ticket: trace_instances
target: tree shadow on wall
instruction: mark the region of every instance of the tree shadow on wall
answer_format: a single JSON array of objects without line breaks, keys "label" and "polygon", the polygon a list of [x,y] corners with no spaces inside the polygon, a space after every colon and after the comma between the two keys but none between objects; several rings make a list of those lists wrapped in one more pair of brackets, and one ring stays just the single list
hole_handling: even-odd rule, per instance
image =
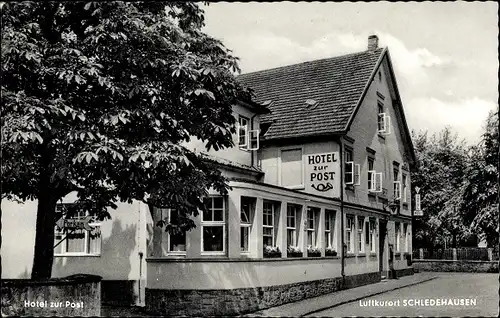
[{"label": "tree shadow on wall", "polygon": [[[101,284],[101,298],[103,303],[123,303],[130,304],[134,303],[134,280],[129,280],[129,277],[132,272],[132,262],[135,261],[139,262],[139,255],[132,255],[137,245],[136,238],[137,225],[122,226],[120,219],[116,218],[109,221],[113,222],[110,236],[102,239],[100,256],[79,256],[55,257],[52,273],[52,277],[62,277],[78,273],[99,275],[104,278]],[[137,260],[133,260],[136,256]]]}]

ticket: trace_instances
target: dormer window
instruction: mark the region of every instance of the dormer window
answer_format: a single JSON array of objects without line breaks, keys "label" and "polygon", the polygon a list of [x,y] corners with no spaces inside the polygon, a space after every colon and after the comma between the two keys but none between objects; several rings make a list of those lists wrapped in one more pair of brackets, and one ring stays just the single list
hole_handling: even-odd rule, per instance
[{"label": "dormer window", "polygon": [[317,101],[313,99],[308,99],[305,101],[306,107],[306,108],[310,108],[311,109],[315,108],[318,104],[318,101]]}]

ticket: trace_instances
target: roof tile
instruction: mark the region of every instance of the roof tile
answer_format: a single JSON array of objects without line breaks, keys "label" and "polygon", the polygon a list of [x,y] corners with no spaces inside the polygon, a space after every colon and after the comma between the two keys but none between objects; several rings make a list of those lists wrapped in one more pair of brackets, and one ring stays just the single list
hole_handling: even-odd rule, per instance
[{"label": "roof tile", "polygon": [[[372,72],[384,49],[380,48],[374,51],[367,51],[271,69],[239,75],[238,79],[242,84],[253,89],[255,94],[255,100],[260,103],[267,100],[274,101],[269,107],[271,113],[260,116],[262,123],[273,123],[264,136],[265,139],[275,139],[341,132],[345,130],[349,120],[357,105]],[[318,102],[315,107],[307,107],[305,101],[312,98]]]}]

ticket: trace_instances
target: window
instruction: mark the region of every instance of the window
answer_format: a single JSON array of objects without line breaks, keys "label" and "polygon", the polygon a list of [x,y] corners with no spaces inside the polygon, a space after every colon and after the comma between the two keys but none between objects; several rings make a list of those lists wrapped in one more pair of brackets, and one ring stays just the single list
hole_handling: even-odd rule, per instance
[{"label": "window", "polygon": [[368,157],[368,190],[371,192],[381,192],[383,191],[382,186],[382,172],[378,173],[374,170],[373,169],[374,163],[374,159],[370,157]]},{"label": "window", "polygon": [[379,101],[378,104],[378,132],[382,132],[385,131],[385,122],[384,118],[385,116],[383,104]]},{"label": "window", "polygon": [[249,238],[251,230],[253,217],[255,209],[255,199],[246,197],[241,197],[240,220],[240,244],[242,253],[249,253]]},{"label": "window", "polygon": [[396,242],[396,252],[400,252],[400,223],[396,222],[395,225]]},{"label": "window", "polygon": [[299,206],[291,204],[287,204],[287,246],[297,246],[297,215],[299,208]]},{"label": "window", "polygon": [[354,217],[351,215],[347,215],[346,218],[346,229],[345,227],[346,233],[346,238],[347,252],[349,253],[353,253],[354,251],[354,236],[353,238],[354,232]]},{"label": "window", "polygon": [[[186,250],[186,232],[180,233],[167,233],[167,252],[172,253],[185,254]],[[178,212],[174,209],[162,209],[162,214],[161,216],[163,220],[163,211],[165,210],[167,214],[167,223],[176,223],[179,217]]]},{"label": "window", "polygon": [[350,184],[354,184],[354,170],[353,153],[352,149],[345,148],[345,166],[344,171],[345,169],[344,178],[345,184],[349,185]]},{"label": "window", "polygon": [[248,135],[248,118],[241,116],[239,116],[238,125],[238,146],[245,149],[247,148],[249,144]]},{"label": "window", "polygon": [[303,170],[302,151],[301,147],[296,149],[291,149],[281,150],[281,185],[287,187],[303,186]]},{"label": "window", "polygon": [[345,155],[344,176],[344,183],[347,185],[360,185],[360,166],[359,164],[355,164],[353,160],[353,153],[352,149],[346,147],[345,151]]},{"label": "window", "polygon": [[407,177],[404,173],[402,176],[402,194],[403,202],[407,203]]},{"label": "window", "polygon": [[369,224],[369,228],[370,234],[369,239],[370,237],[369,245],[370,243],[370,251],[373,253],[377,252],[376,251],[376,232],[375,227],[376,223],[374,219],[370,219]]},{"label": "window", "polygon": [[[55,227],[54,247],[54,255],[100,255],[101,251],[101,238],[100,223],[92,222],[93,220],[88,211],[84,210],[80,204],[73,203],[56,204],[56,213],[62,213],[63,215]],[[89,220],[89,226],[93,229],[91,230],[81,229],[74,227],[78,220]]]},{"label": "window", "polygon": [[399,180],[399,166],[395,165],[394,164],[393,175],[394,175],[393,188],[394,200],[398,200],[401,199],[401,183]]},{"label": "window", "polygon": [[368,181],[368,189],[372,189],[372,184],[374,169],[374,158],[368,157],[368,173],[367,177]]},{"label": "window", "polygon": [[272,202],[268,201],[264,201],[263,204],[263,242],[264,246],[274,246],[274,218],[275,206]]},{"label": "window", "polygon": [[308,207],[307,214],[307,224],[306,228],[307,236],[307,245],[312,247],[316,247],[317,242],[316,241],[316,232],[317,234],[316,225],[316,220],[317,216],[319,213],[319,208]]},{"label": "window", "polygon": [[405,240],[404,244],[405,248],[405,252],[409,252],[409,235],[408,226],[409,225],[405,224],[403,226],[403,233]]},{"label": "window", "polygon": [[202,212],[202,218],[201,222],[202,228],[202,252],[207,252],[207,254],[221,254],[225,252],[225,212],[224,198],[221,196],[215,196],[204,199],[206,211]]},{"label": "window", "polygon": [[365,243],[364,238],[365,240],[364,233],[364,217],[358,216],[358,226],[357,230],[358,246],[358,252],[363,253],[365,249]]},{"label": "window", "polygon": [[325,247],[330,248],[335,248],[336,245],[334,241],[335,218],[335,216],[336,212],[331,210],[325,210]]},{"label": "window", "polygon": [[248,150],[258,150],[260,146],[260,142],[259,138],[260,134],[260,130],[251,130],[248,132],[249,136],[249,145]]},{"label": "window", "polygon": [[378,133],[385,134],[390,134],[390,123],[391,123],[390,119],[391,119],[389,115],[387,115],[384,111],[384,107],[383,102],[379,100],[377,106],[378,104],[377,124],[377,129]]}]

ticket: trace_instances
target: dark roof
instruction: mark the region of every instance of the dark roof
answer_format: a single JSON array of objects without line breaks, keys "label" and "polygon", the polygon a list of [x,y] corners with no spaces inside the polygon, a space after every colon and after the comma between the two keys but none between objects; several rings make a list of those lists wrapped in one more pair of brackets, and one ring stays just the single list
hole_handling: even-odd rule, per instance
[{"label": "dark roof", "polygon": [[[373,51],[367,51],[292,65],[239,75],[238,80],[244,85],[254,90],[255,100],[259,103],[272,100],[272,104],[268,106],[271,113],[260,116],[262,124],[273,123],[264,135],[265,140],[305,136],[342,133],[346,131],[350,117],[351,117],[384,50],[382,47]],[[317,101],[317,105],[307,107],[306,100],[311,99]]]}]

